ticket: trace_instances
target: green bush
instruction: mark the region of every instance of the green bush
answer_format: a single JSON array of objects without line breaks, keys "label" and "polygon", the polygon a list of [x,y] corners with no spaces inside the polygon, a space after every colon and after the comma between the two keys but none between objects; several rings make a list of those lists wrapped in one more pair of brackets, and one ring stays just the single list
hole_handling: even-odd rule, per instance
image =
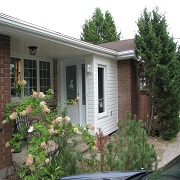
[{"label": "green bush", "polygon": [[[53,111],[49,109],[45,101],[50,98],[51,94],[44,95],[41,91],[40,93],[34,92],[32,96],[26,97],[21,103],[8,103],[6,107],[6,119],[2,122],[5,124],[15,120],[19,116],[27,117],[30,124],[29,129],[23,128],[16,134],[14,134],[11,140],[4,145],[7,147],[12,148],[11,151],[15,151],[20,147],[26,133],[28,132],[28,148],[26,160],[17,171],[17,178],[28,180],[35,180],[33,179],[42,180],[42,179],[53,180],[62,177],[75,174],[79,174],[89,172],[123,170],[138,170],[142,168],[151,169],[154,162],[156,162],[156,153],[153,146],[152,147],[148,144],[145,130],[141,121],[137,121],[135,117],[132,121],[130,118],[130,114],[127,115],[126,122],[118,120],[118,125],[119,129],[112,138],[108,140],[108,136],[105,136],[100,128],[94,136],[90,134],[90,130],[94,130],[94,126],[88,125],[84,127],[74,125],[70,122],[70,118],[66,115],[66,110],[58,114],[57,110]],[[88,156],[82,154],[77,147],[78,144],[76,140],[77,134],[81,137],[84,142],[89,145],[89,149]]]},{"label": "green bush", "polygon": [[71,123],[69,118],[66,114],[66,112],[61,112],[61,116],[55,111],[50,110],[47,105],[46,102],[47,99],[51,98],[51,91],[47,91],[50,92],[46,95],[41,92],[34,92],[30,97],[26,97],[22,102],[18,103],[8,103],[6,107],[6,119],[2,122],[5,124],[15,120],[19,116],[24,117],[28,119],[30,125],[29,129],[25,128],[22,128],[21,131],[16,134],[14,134],[11,140],[4,145],[8,148],[11,144],[12,146],[11,152],[17,151],[15,150],[20,147],[23,140],[24,134],[28,133],[28,149],[26,161],[18,169],[17,177],[21,179],[33,180],[35,179],[39,180],[46,179],[56,179],[68,175],[77,174],[82,172],[78,164],[80,163],[82,155],[76,148],[77,144],[74,137],[79,133],[84,141],[89,144],[90,149],[94,144],[94,137],[90,133],[89,135],[90,127],[88,124],[86,127],[76,126]]},{"label": "green bush", "polygon": [[155,149],[153,145],[151,147],[147,142],[147,138],[146,131],[141,120],[136,121],[136,116],[132,121],[128,112],[126,119],[126,123],[120,120],[118,122],[118,127],[119,127],[118,131],[113,134],[105,145],[104,141],[105,143],[108,137],[104,136],[102,131],[100,129],[96,136],[98,142],[95,142],[96,150],[98,151],[94,154],[96,152],[91,152],[91,158],[83,160],[86,163],[85,168],[91,166],[91,168],[87,169],[86,168],[86,172],[91,171],[116,171],[133,170],[148,169],[152,169],[154,165],[157,165],[157,157]]}]

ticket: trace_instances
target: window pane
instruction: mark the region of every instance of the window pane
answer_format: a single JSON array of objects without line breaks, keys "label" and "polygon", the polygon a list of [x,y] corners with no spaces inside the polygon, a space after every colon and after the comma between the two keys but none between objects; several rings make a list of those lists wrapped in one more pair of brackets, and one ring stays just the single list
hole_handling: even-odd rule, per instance
[{"label": "window pane", "polygon": [[43,70],[40,70],[40,77],[43,77]]},{"label": "window pane", "polygon": [[15,91],[15,88],[17,84],[17,82],[21,80],[21,60],[18,58],[11,58],[10,70],[11,86],[11,97],[17,97],[17,95]]},{"label": "window pane", "polygon": [[38,91],[37,90],[37,71],[36,67],[37,67],[36,63],[38,63],[34,60],[30,60],[26,59],[24,61],[24,79],[25,79],[27,83],[24,90],[25,94],[25,95],[29,96],[32,92],[32,90]]},{"label": "window pane", "polygon": [[47,71],[47,78],[51,79],[50,78],[50,71],[51,70]]},{"label": "window pane", "polygon": [[82,104],[85,105],[86,105],[86,92],[85,79],[85,64],[83,64],[81,65],[82,73]]},{"label": "window pane", "polygon": [[71,65],[73,66],[66,66],[66,88],[67,100],[71,100],[76,98],[77,94],[76,89],[76,65]]},{"label": "window pane", "polygon": [[49,89],[51,88],[50,77],[50,62],[40,61],[40,66],[39,64],[40,70],[40,91],[44,92],[44,93]]},{"label": "window pane", "polygon": [[33,68],[36,68],[37,64],[37,62],[35,61],[33,61]]},{"label": "window pane", "polygon": [[10,76],[11,80],[11,97],[16,97],[15,86],[15,65],[16,61],[15,58],[11,58],[10,70],[10,74],[11,78]]},{"label": "window pane", "polygon": [[98,110],[99,108],[99,113],[105,112],[104,111],[104,68],[98,67],[98,95],[99,107]]}]

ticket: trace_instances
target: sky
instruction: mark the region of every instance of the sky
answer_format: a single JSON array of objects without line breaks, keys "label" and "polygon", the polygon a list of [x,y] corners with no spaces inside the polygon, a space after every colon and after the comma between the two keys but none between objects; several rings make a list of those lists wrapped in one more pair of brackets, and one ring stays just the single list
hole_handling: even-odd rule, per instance
[{"label": "sky", "polygon": [[151,12],[155,7],[159,7],[159,12],[165,15],[167,21],[169,34],[176,38],[180,38],[180,26],[179,22],[180,16],[180,0],[28,0],[0,0],[0,13],[3,13],[36,25],[38,25],[63,34],[72,37],[79,39],[82,31],[82,27],[86,20],[91,18],[96,8],[99,7],[104,15],[105,11],[109,11],[114,19],[116,26],[118,32],[121,32],[121,39],[129,39],[133,38],[138,29],[136,23],[142,12],[145,7]]}]

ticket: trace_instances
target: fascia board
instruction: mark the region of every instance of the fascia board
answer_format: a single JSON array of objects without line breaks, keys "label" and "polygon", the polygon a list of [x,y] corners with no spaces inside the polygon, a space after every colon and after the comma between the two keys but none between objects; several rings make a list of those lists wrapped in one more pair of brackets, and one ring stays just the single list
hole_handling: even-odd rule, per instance
[{"label": "fascia board", "polygon": [[85,42],[78,39],[67,36],[62,34],[45,28],[26,22],[7,15],[0,13],[0,25],[4,25],[5,27],[19,31],[19,32],[28,34],[34,36],[43,38],[54,42],[63,44],[67,46],[73,47],[78,49],[87,51],[93,53],[101,55],[118,60],[131,58],[135,58],[134,51],[130,50],[131,51],[127,51],[119,52],[102,47]]},{"label": "fascia board", "polygon": [[0,13],[0,25],[3,25],[10,28],[11,30],[14,29],[18,31],[41,37],[54,42],[61,43],[65,45],[88,51],[92,52],[103,53],[110,55],[115,56],[117,52],[112,50],[107,49],[102,47],[85,42],[75,38],[70,37],[54,31],[35,25],[32,24],[6,15]]},{"label": "fascia board", "polygon": [[129,50],[127,51],[117,52],[117,60],[121,60],[133,58],[131,59],[137,59],[135,54],[134,50]]}]

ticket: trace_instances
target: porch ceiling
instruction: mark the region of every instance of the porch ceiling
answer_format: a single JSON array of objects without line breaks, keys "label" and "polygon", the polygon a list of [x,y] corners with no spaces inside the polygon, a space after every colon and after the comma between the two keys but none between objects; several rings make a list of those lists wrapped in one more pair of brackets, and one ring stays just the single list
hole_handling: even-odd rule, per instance
[{"label": "porch ceiling", "polygon": [[11,37],[10,45],[11,49],[11,55],[14,54],[22,54],[29,55],[29,51],[28,47],[31,46],[36,46],[38,47],[36,55],[38,57],[45,57],[57,59],[64,59],[68,58],[85,56],[93,54],[90,52],[88,52],[84,50],[78,49],[74,47],[68,46],[64,44],[62,43],[64,42],[55,42],[54,40],[50,40],[39,36],[34,34],[33,35],[26,32],[21,32],[3,27],[1,26],[0,30],[0,34],[7,35]]}]

